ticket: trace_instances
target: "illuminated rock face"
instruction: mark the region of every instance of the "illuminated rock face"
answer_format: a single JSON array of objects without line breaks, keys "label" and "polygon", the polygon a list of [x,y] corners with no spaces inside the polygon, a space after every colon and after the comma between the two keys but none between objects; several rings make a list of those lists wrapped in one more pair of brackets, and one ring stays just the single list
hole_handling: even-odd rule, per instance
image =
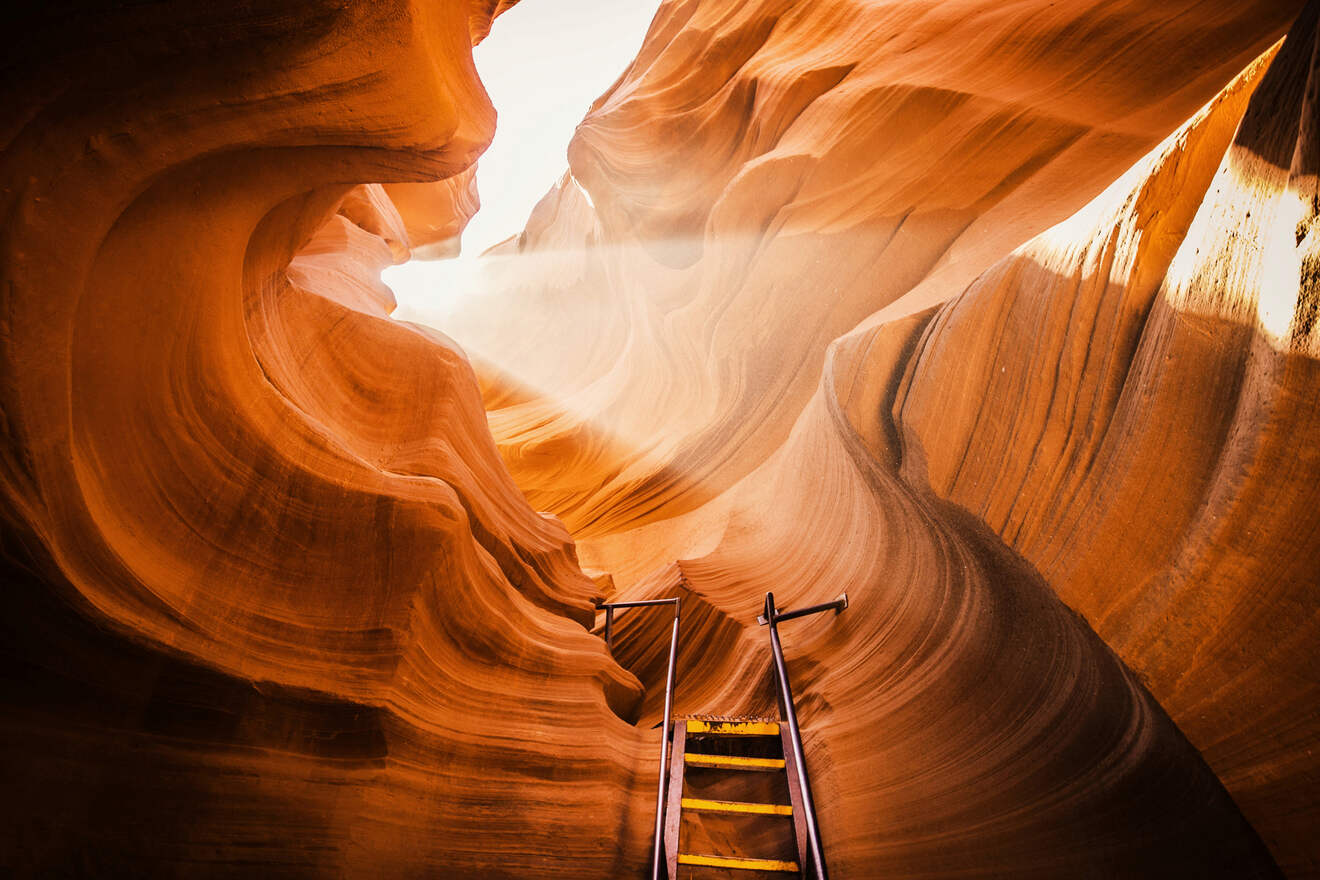
[{"label": "illuminated rock face", "polygon": [[469,52],[507,2],[399,2],[151,5],[26,21],[5,113],[2,361],[4,541],[1,866],[16,875],[639,877],[649,843],[665,621],[637,612],[621,617],[616,664],[586,628],[596,594],[555,511],[587,537],[581,552],[636,594],[685,596],[680,711],[772,712],[763,632],[753,622],[766,589],[785,607],[851,593],[844,616],[784,625],[828,852],[836,877],[1274,877],[1275,865],[1241,812],[1296,877],[1314,870],[1315,490],[1315,7],[1269,69],[1254,57],[1279,35],[1300,4],[1164,4],[1136,13],[1099,4],[666,4],[635,64],[587,118],[570,152],[572,169],[493,263],[491,287],[452,323],[478,354],[482,381],[442,334],[396,321],[378,270],[417,251],[444,253],[475,208],[471,167],[494,128]]},{"label": "illuminated rock face", "polygon": [[[943,469],[982,489],[978,468],[1007,470],[1018,455],[1035,464],[1007,477],[1022,490],[987,494],[1013,511],[1044,493],[1028,481],[1040,471],[1067,486],[1044,462],[1104,433],[1075,427],[1073,444],[1049,444],[1048,415],[1113,412],[1123,391],[1088,356],[1128,377],[1151,306],[1232,138],[1264,62],[1250,70],[1078,216],[1031,241],[942,308],[890,309],[837,340],[826,359],[823,381],[783,447],[737,486],[687,519],[723,523],[724,537],[714,551],[679,563],[699,609],[688,633],[720,645],[713,676],[693,670],[679,709],[764,708],[747,697],[763,691],[764,634],[749,624],[766,589],[788,608],[830,599],[846,587],[852,606],[837,619],[785,625],[796,683],[834,869],[846,876],[1219,876],[1270,876],[1274,868],[1228,797],[1156,699],[1171,689],[1117,637],[1112,641],[1135,675],[1056,596],[1085,611],[1142,577],[1122,544],[1111,545],[1107,573],[1086,602],[1055,572],[1020,550],[1023,532],[958,499]],[[1286,756],[1285,784],[1305,785],[1307,756],[1290,745],[1295,727],[1256,731],[1214,766],[1228,783],[1269,773]],[[1282,861],[1302,877],[1308,871],[1307,794],[1287,802],[1253,801],[1250,787],[1233,788]],[[1291,669],[1249,670],[1237,686],[1262,691],[1303,719],[1314,696],[1290,685]],[[1200,727],[1231,740],[1229,718],[1252,702],[1202,690]],[[1241,627],[1192,604],[1145,620],[1148,630],[1163,626]],[[1273,633],[1306,640],[1311,622],[1273,611]],[[657,634],[623,632],[646,678],[657,663],[642,651]],[[1225,660],[1209,655],[1181,666],[1204,681],[1224,674]],[[637,596],[674,590],[673,581],[657,576],[632,588]],[[680,547],[690,529],[679,522],[650,536]],[[1063,501],[1045,498],[1039,516],[1060,514]],[[1291,602],[1301,602],[1306,587],[1296,579]],[[613,539],[621,546],[648,537],[624,534]],[[1152,511],[1128,529],[1149,530]],[[1089,500],[1092,517],[1106,509]]]},{"label": "illuminated rock face", "polygon": [[[1065,876],[1267,870],[1220,810],[1233,811],[1161,710],[1191,739],[1290,875],[1314,876],[1317,864],[1316,600],[1317,382],[1314,374],[1315,26],[1313,6],[1268,74],[1271,53],[1251,62],[1301,5],[1185,9],[1164,4],[1153,19],[1090,8],[991,10],[956,4],[876,9],[866,28],[824,3],[769,15],[770,5],[665,5],[636,63],[587,116],[569,152],[571,171],[536,209],[521,240],[493,252],[481,300],[445,321],[477,357],[496,439],[522,487],[573,526],[584,562],[610,572],[631,596],[695,592],[689,637],[716,647],[686,671],[682,711],[764,710],[764,636],[749,625],[766,589],[789,605],[828,600],[846,587],[854,606],[833,625],[805,623],[795,645],[815,766],[829,780],[823,819],[836,863],[861,876],[940,876],[960,871]],[[621,654],[646,682],[657,683],[660,629],[623,627]],[[1225,847],[1196,868],[1183,860],[1212,836]],[[482,317],[517,301],[522,311],[504,326]],[[1080,613],[1131,674],[1054,599]]]},{"label": "illuminated rock face", "polygon": [[[577,538],[587,538],[688,512],[745,476],[781,444],[818,383],[827,346],[869,315],[914,289],[930,305],[952,296],[1012,248],[1085,205],[1279,37],[1302,3],[1216,4],[1181,2],[1121,12],[1106,3],[913,2],[876,4],[758,0],[749,3],[673,2],[663,4],[636,61],[592,108],[568,148],[571,174],[536,208],[521,243],[497,249],[480,302],[435,317],[475,357],[508,375],[488,398],[494,431],[511,469],[535,507],[559,514]],[[565,353],[564,336],[593,340]],[[527,402],[517,387],[546,399]]]},{"label": "illuminated rock face", "polygon": [[941,312],[922,339],[892,411],[904,441],[904,473],[988,525],[1043,576],[1134,669],[1219,775],[1286,868],[1301,877],[1320,871],[1314,828],[1320,827],[1320,648],[1316,613],[1320,572],[1320,443],[1320,354],[1316,326],[1320,150],[1316,5],[1311,5],[1261,83],[1228,149],[1180,159],[1175,169],[1141,167],[1110,191],[1112,199],[1014,253]]}]

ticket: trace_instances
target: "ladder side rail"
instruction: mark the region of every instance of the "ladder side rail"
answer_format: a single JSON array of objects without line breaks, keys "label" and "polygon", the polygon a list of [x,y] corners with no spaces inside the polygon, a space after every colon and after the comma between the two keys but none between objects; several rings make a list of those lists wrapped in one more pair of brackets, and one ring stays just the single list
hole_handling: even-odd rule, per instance
[{"label": "ladder side rail", "polygon": [[[781,615],[776,608],[772,592],[767,592],[763,615],[757,621],[768,626],[772,657],[778,688],[778,695],[788,730],[789,749],[785,753],[786,761],[791,753],[802,801],[802,814],[806,827],[812,877],[816,880],[828,880],[828,876],[810,784],[806,771],[804,751],[790,683],[777,626],[780,620],[791,619],[826,610],[833,610],[838,613],[848,606],[846,594],[832,602]],[[801,867],[806,874],[806,864]]]},{"label": "ladder side rail", "polygon": [[785,759],[785,771],[789,790],[790,802],[793,808],[793,819],[796,845],[801,876],[805,877],[808,864],[807,851],[808,833],[806,825],[806,810],[803,802],[797,768],[798,764],[794,756],[787,725],[783,725],[780,731],[782,749]]},{"label": "ladder side rail", "polygon": [[674,728],[669,782],[668,801],[665,813],[665,840],[666,858],[669,880],[675,880],[677,876],[681,829],[682,799],[685,775],[686,730],[684,725],[679,725]]},{"label": "ladder side rail", "polygon": [[680,629],[680,617],[681,605],[679,597],[597,604],[597,608],[606,612],[608,642],[612,642],[613,611],[619,609],[673,604],[674,608],[667,670],[661,753],[659,766],[651,873],[651,880],[662,880],[664,811],[668,786],[670,755],[669,751],[672,728],[672,708],[676,677],[677,652]]},{"label": "ladder side rail", "polygon": [[661,880],[661,862],[663,827],[663,813],[667,784],[667,773],[670,756],[669,752],[672,730],[672,703],[676,674],[677,652],[680,628],[680,608],[679,599],[675,598],[667,672],[660,765],[660,779],[657,801],[652,874],[653,880]]}]

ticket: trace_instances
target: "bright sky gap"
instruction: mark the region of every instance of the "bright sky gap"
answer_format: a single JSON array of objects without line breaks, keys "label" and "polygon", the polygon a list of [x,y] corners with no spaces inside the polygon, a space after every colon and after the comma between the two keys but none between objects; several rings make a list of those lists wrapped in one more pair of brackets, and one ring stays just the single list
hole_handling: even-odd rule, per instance
[{"label": "bright sky gap", "polygon": [[524,0],[495,21],[491,35],[473,50],[476,66],[499,116],[493,144],[479,161],[477,179],[482,206],[464,231],[461,257],[434,261],[417,260],[385,270],[382,278],[394,290],[399,306],[394,316],[404,320],[424,320],[422,315],[441,313],[445,302],[462,297],[475,275],[474,264],[484,250],[521,231],[533,207],[567,169],[566,147],[591,103],[611,85],[635,57],[659,0]]}]

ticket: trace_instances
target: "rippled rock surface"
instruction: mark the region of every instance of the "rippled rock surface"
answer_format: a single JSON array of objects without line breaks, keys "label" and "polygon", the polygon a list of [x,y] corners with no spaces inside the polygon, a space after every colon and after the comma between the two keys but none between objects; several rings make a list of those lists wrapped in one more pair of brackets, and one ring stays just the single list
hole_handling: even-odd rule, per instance
[{"label": "rippled rock surface", "polygon": [[398,320],[380,268],[415,254],[449,254],[477,203],[474,166],[494,127],[469,51],[508,1],[378,3],[65,4],[15,19],[4,106],[0,467],[3,545],[0,867],[16,876],[640,877],[650,840],[666,622],[638,612],[620,618],[615,661],[590,629],[607,570],[623,595],[685,598],[679,712],[772,712],[764,631],[753,622],[767,589],[787,608],[850,593],[847,613],[784,626],[828,855],[836,877],[1303,877],[1317,874],[1317,516],[1317,6],[1293,2],[1227,3],[665,3],[633,65],[589,112],[569,150],[570,169],[441,326],[462,341]]},{"label": "rippled rock surface", "polygon": [[[847,587],[854,606],[832,626],[804,624],[794,644],[816,763],[831,782],[823,820],[834,858],[857,876],[1248,874],[1273,870],[1201,763],[1203,757],[1289,875],[1317,873],[1316,674],[1316,387],[1314,342],[1315,6],[1303,13],[1283,48],[1268,48],[1301,4],[1148,7],[913,4],[871,7],[864,27],[853,4],[800,6],[665,4],[636,63],[591,110],[569,150],[570,172],[539,206],[521,237],[491,252],[483,300],[446,321],[477,359],[500,450],[534,503],[559,513],[578,535],[581,557],[638,596],[685,589],[700,595],[700,632],[722,647],[716,675],[693,669],[683,708],[710,712],[762,691],[762,635],[748,625],[766,589],[791,604],[826,601]],[[512,325],[486,322],[484,311],[519,302]],[[591,345],[555,346],[585,324]],[[629,664],[654,684],[656,659]]]},{"label": "rippled rock surface", "polygon": [[[379,281],[380,268],[460,229],[470,209],[468,168],[491,137],[495,118],[471,66],[470,32],[484,32],[491,12],[456,3],[158,4],[33,14],[13,55],[5,109],[3,287],[4,690],[0,872],[12,876],[613,876],[629,856],[637,734],[625,720],[641,689],[588,632],[596,586],[579,571],[567,531],[528,506],[499,461],[467,359],[441,334],[388,319],[394,297]],[[396,206],[378,182],[405,192]]]}]

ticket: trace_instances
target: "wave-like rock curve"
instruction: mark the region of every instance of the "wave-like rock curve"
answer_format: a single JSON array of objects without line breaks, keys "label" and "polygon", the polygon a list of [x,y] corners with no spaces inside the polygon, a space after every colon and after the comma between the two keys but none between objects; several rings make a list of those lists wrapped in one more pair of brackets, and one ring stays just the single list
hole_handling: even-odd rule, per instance
[{"label": "wave-like rock curve", "polygon": [[[825,350],[833,340],[918,285],[931,305],[953,295],[1013,247],[1080,208],[1191,114],[1280,35],[1300,3],[1176,4],[1117,13],[1107,4],[904,3],[892,4],[752,2],[737,5],[676,1],[663,4],[636,60],[589,112],[569,146],[570,172],[535,210],[523,235],[491,251],[477,294],[425,319],[455,336],[485,369],[493,428],[509,467],[535,506],[558,514],[581,540],[692,511],[742,478],[780,446],[816,386]],[[565,347],[564,339],[582,337],[592,344]]]},{"label": "wave-like rock curve", "polygon": [[30,13],[7,76],[3,131],[3,446],[4,694],[0,865],[8,876],[419,876],[610,876],[642,858],[645,841],[629,838],[640,743],[630,723],[640,687],[587,631],[597,588],[578,568],[567,531],[528,506],[504,469],[487,429],[475,377],[459,349],[439,334],[388,319],[393,297],[379,282],[380,268],[454,235],[472,211],[469,168],[491,137],[495,117],[472,67],[470,39],[485,32],[495,3],[302,3],[135,4]]},{"label": "wave-like rock curve", "polygon": [[119,6],[29,13],[8,73],[0,178],[5,216],[0,371],[4,702],[2,864],[16,875],[159,875],[617,877],[640,873],[649,841],[664,621],[638,612],[621,618],[615,658],[587,631],[601,587],[581,571],[570,534],[546,507],[584,536],[583,558],[613,570],[627,595],[682,595],[688,612],[679,711],[768,712],[765,635],[753,622],[766,589],[788,607],[851,592],[845,615],[785,626],[829,855],[838,876],[1270,876],[1315,873],[1314,541],[1317,179],[1315,2],[1274,59],[1267,51],[1301,4],[782,3],[664,5],[636,62],[590,112],[570,150],[570,169],[517,237],[492,254],[490,288],[450,316],[482,373],[441,333],[396,321],[378,270],[418,249],[446,253],[476,205],[471,170],[494,125],[469,52],[507,2],[308,3]]},{"label": "wave-like rock curve", "polygon": [[[629,597],[672,593],[675,585],[646,571],[677,558],[699,605],[745,627],[736,652],[725,624],[707,671],[687,669],[689,711],[753,710],[763,647],[751,622],[766,589],[791,606],[851,592],[854,606],[833,624],[807,625],[793,648],[816,768],[827,778],[824,817],[832,860],[859,876],[1269,874],[1276,870],[1251,825],[1290,876],[1315,875],[1315,666],[1314,423],[1315,3],[1294,24],[1285,46],[1256,58],[1298,7],[1160,8],[1161,22],[1075,5],[1013,23],[1014,43],[989,51],[1014,12],[984,13],[975,37],[930,9],[878,10],[866,29],[829,7],[721,10],[689,2],[664,6],[636,63],[591,111],[570,149],[570,171],[535,211],[522,238],[493,251],[479,309],[516,297],[524,308],[512,331],[533,343],[510,356],[498,328],[457,310],[447,323],[477,355],[493,429],[513,472],[534,501],[565,516],[590,564],[612,571]],[[587,328],[594,343],[557,356],[558,322]],[[696,83],[694,58],[717,59],[716,73]],[[926,66],[922,53],[939,47],[958,63]],[[655,686],[656,656],[629,664]],[[659,632],[639,627],[637,644],[661,641]],[[1205,47],[1224,65],[1207,73]]]}]

